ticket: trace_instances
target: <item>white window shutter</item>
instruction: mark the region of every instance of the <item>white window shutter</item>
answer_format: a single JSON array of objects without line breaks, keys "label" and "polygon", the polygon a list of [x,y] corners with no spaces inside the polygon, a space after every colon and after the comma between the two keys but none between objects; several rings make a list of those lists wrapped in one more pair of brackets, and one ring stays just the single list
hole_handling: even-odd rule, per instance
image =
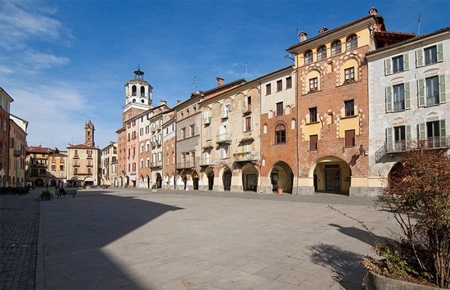
[{"label": "white window shutter", "polygon": [[446,101],[446,92],[445,79],[445,75],[439,75],[439,102],[441,103],[445,103]]},{"label": "white window shutter", "polygon": [[386,59],[384,62],[385,75],[389,75],[392,74],[391,59],[389,58],[390,59]]},{"label": "white window shutter", "polygon": [[410,109],[410,86],[408,82],[404,84],[404,95],[405,105],[405,109]]},{"label": "white window shutter", "polygon": [[425,106],[425,94],[424,81],[425,80],[421,79],[417,81],[418,87],[418,106],[421,107]]},{"label": "white window shutter", "polygon": [[404,71],[409,70],[409,57],[408,53],[407,53],[403,55],[403,69],[406,70]]},{"label": "white window shutter", "polygon": [[425,123],[420,123],[417,125],[418,127],[419,141],[427,139],[426,138],[426,128]]},{"label": "white window shutter", "polygon": [[[406,125],[405,128],[405,139],[407,143],[411,141],[411,127],[410,125]],[[406,144],[407,146],[409,145],[407,144]]]},{"label": "white window shutter", "polygon": [[439,62],[443,61],[443,44],[441,43],[437,45],[437,61]]},{"label": "white window shutter", "polygon": [[[440,122],[440,132],[441,140],[443,140],[446,136],[447,138],[446,133],[446,128],[445,119],[443,120],[438,121]],[[443,143],[442,145],[444,145]]]},{"label": "white window shutter", "polygon": [[386,107],[386,112],[391,112],[392,110],[392,88],[390,87],[386,87],[385,90]]},{"label": "white window shutter", "polygon": [[391,128],[386,128],[386,151],[391,152],[389,151],[393,151],[393,140],[392,133],[393,129]]},{"label": "white window shutter", "polygon": [[424,66],[423,52],[422,49],[418,49],[420,50],[416,50],[415,54],[416,56],[416,67],[420,67]]}]

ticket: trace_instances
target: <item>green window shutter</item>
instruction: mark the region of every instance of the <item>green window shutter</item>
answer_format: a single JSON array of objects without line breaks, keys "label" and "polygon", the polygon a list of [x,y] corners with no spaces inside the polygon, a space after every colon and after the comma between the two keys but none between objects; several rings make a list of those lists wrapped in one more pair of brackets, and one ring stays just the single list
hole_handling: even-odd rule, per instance
[{"label": "green window shutter", "polygon": [[409,70],[409,57],[408,53],[407,53],[403,55],[403,67],[405,71],[408,70]]},{"label": "green window shutter", "polygon": [[385,75],[389,75],[392,74],[391,59],[389,59],[391,58],[387,59],[384,61],[385,71]]},{"label": "green window shutter", "polygon": [[437,61],[439,62],[443,61],[443,44],[441,43],[437,45]]},{"label": "green window shutter", "polygon": [[423,52],[420,48],[420,50],[416,50],[415,54],[416,56],[416,67],[420,67],[424,66]]},{"label": "green window shutter", "polygon": [[[411,125],[406,125],[405,128],[405,140],[407,143],[411,141]],[[407,145],[408,147],[408,144]]]},{"label": "green window shutter", "polygon": [[405,105],[405,109],[410,109],[410,86],[408,82],[404,84],[404,95]]},{"label": "green window shutter", "polygon": [[439,99],[440,103],[445,103],[446,101],[446,92],[445,79],[445,75],[439,75]]},{"label": "green window shutter", "polygon": [[392,110],[392,88],[390,87],[386,87],[385,91],[386,105],[386,112],[391,112]]},{"label": "green window shutter", "polygon": [[419,141],[427,139],[426,138],[426,124],[424,123],[420,123],[416,126],[418,126],[418,133]]},{"label": "green window shutter", "polygon": [[393,128],[386,128],[386,151],[389,152],[393,151],[393,133],[392,135]]},{"label": "green window shutter", "polygon": [[425,106],[425,94],[424,81],[425,80],[421,79],[417,81],[418,87],[418,106],[421,107]]},{"label": "green window shutter", "polygon": [[443,140],[446,136],[446,128],[445,119],[443,120],[438,121],[440,122],[440,132],[441,140]]}]

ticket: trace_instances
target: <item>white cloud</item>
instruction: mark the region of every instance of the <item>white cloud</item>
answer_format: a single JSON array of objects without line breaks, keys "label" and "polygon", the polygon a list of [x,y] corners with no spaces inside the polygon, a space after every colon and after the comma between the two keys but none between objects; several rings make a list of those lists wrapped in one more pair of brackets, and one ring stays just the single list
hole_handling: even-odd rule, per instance
[{"label": "white cloud", "polygon": [[59,32],[62,26],[61,22],[45,14],[54,13],[54,10],[48,9],[37,9],[40,2],[26,1],[22,3],[14,1],[5,1],[2,3],[3,7],[0,11],[0,25],[2,28],[0,31],[0,37],[2,40],[0,46],[8,50],[12,50],[26,47],[26,41],[32,37],[36,37],[40,39],[46,39],[48,38],[55,39],[59,37]]},{"label": "white cloud", "polygon": [[50,68],[54,66],[66,65],[70,63],[70,59],[66,57],[59,57],[55,55],[50,53],[38,52],[32,50],[28,50],[24,53],[22,61],[28,68],[33,68],[37,70]]}]

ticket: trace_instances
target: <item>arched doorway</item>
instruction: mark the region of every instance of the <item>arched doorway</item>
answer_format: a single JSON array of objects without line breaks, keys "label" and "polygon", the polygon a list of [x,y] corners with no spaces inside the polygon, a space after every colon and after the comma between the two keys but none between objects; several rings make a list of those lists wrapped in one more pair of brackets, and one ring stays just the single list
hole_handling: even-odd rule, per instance
[{"label": "arched doorway", "polygon": [[197,172],[195,170],[192,174],[193,184],[193,188],[194,190],[198,190],[199,188],[199,177]]},{"label": "arched doorway", "polygon": [[258,179],[259,179],[259,175],[257,170],[253,164],[249,163],[246,163],[242,168],[242,179],[243,191],[252,191],[256,192],[259,184]]},{"label": "arched doorway", "polygon": [[232,172],[231,171],[229,167],[227,167],[224,172],[223,175],[222,179],[225,191],[230,191],[231,187]]},{"label": "arched doorway", "polygon": [[332,156],[326,156],[317,160],[315,164],[310,172],[310,177],[314,178],[314,190],[317,192],[323,192],[344,194],[348,194],[350,190],[351,182],[351,169],[348,164],[342,159],[338,157]]},{"label": "arched doorway", "polygon": [[212,169],[210,168],[209,168],[206,174],[207,174],[208,184],[208,190],[213,190],[214,180],[214,173]]},{"label": "arched doorway", "polygon": [[162,186],[162,177],[160,173],[158,173],[160,172],[156,173],[156,186],[157,188],[161,188]]},{"label": "arched doorway", "polygon": [[390,186],[394,183],[399,181],[403,178],[404,170],[404,166],[401,164],[403,163],[398,162],[392,167],[389,173],[388,180],[388,186]]},{"label": "arched doorway", "polygon": [[272,186],[272,190],[275,191],[282,189],[284,193],[292,193],[293,183],[293,172],[289,165],[282,161],[275,163],[272,169],[270,174],[270,178]]}]

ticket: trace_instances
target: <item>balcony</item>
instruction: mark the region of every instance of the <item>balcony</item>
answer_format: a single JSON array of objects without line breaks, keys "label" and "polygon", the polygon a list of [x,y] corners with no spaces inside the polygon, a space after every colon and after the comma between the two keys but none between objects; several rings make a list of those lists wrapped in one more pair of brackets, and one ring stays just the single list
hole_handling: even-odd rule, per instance
[{"label": "balcony", "polygon": [[229,112],[222,112],[221,118],[223,119],[227,119],[229,116]]},{"label": "balcony", "polygon": [[22,155],[22,151],[20,150],[16,150],[15,148],[14,153],[14,157],[20,157]]},{"label": "balcony", "polygon": [[231,138],[232,134],[230,133],[224,133],[222,134],[218,134],[217,137],[216,142],[217,144],[226,143],[231,143],[232,139]]},{"label": "balcony", "polygon": [[188,161],[181,162],[176,164],[176,169],[186,169],[195,167],[195,162],[192,160]]},{"label": "balcony", "polygon": [[87,159],[92,159],[93,157],[93,155],[92,154],[88,154],[87,157]]},{"label": "balcony", "polygon": [[80,164],[78,163],[73,163],[73,167],[80,167]]},{"label": "balcony", "polygon": [[259,158],[258,154],[255,152],[245,152],[241,153],[237,153],[233,154],[234,160],[236,162],[249,162],[258,160]]},{"label": "balcony", "polygon": [[156,143],[154,140],[152,143],[151,141],[151,145],[152,147],[156,147]]},{"label": "balcony", "polygon": [[200,160],[200,166],[203,167],[213,165],[213,161],[212,158],[203,158],[201,159]]},{"label": "balcony", "polygon": [[202,149],[210,149],[214,147],[213,144],[214,143],[210,140],[205,140],[207,141],[202,142]]},{"label": "balcony", "polygon": [[94,166],[93,163],[89,163],[88,162],[87,167],[93,167]]},{"label": "balcony", "polygon": [[156,140],[155,142],[157,146],[161,146],[161,141],[160,140]]},{"label": "balcony", "polygon": [[162,168],[162,161],[157,161],[155,162],[151,162],[150,164],[150,168]]},{"label": "balcony", "polygon": [[209,125],[211,123],[211,119],[213,118],[210,117],[205,117],[204,119],[204,123],[205,125]]},{"label": "balcony", "polygon": [[248,114],[252,112],[252,105],[250,104],[245,106],[244,107],[242,112],[244,113],[242,114]]}]

